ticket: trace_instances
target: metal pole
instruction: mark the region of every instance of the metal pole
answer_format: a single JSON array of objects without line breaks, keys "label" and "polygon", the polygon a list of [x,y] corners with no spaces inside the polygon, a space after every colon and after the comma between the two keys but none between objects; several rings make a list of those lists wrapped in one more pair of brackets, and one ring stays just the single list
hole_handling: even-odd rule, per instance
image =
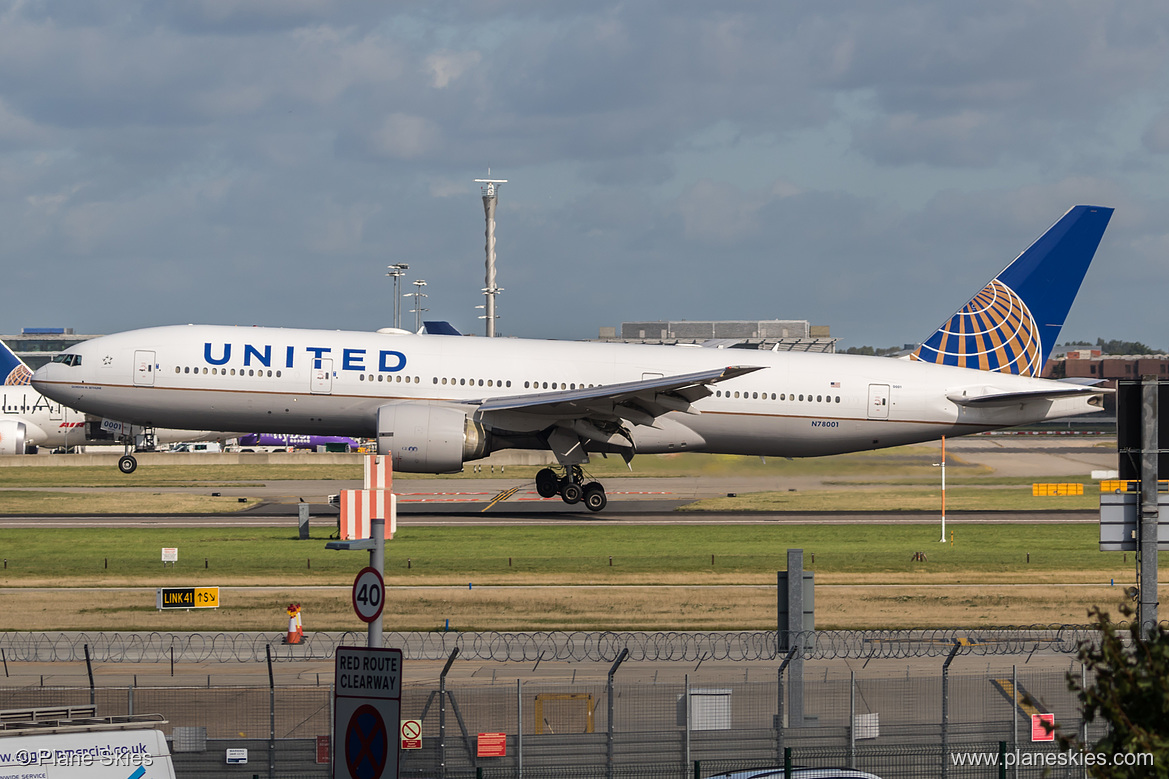
[{"label": "metal pole", "polygon": [[803,583],[803,549],[787,549],[787,559],[788,625],[789,649],[795,648],[799,650],[791,659],[789,672],[789,725],[796,727],[804,727],[804,658],[803,654],[805,637],[803,631],[804,600]]},{"label": "metal pole", "polygon": [[691,693],[689,680],[689,676],[687,673],[684,678],[684,764],[689,765],[691,762]]},{"label": "metal pole", "polygon": [[939,463],[941,471],[941,536],[940,541],[944,543],[946,539],[946,484],[945,475],[946,471],[945,440],[944,435],[941,439],[941,462]]},{"label": "metal pole", "polygon": [[[1017,665],[1012,665],[1012,691],[1014,698],[1012,702],[1012,725],[1013,737],[1012,748],[1017,756],[1019,747],[1018,720],[1018,707],[1017,703],[1018,697]],[[1016,761],[1014,773],[1015,777],[1018,778],[1018,766]]]},{"label": "metal pole", "polygon": [[485,251],[486,255],[485,266],[485,303],[486,337],[495,337],[495,296],[501,291],[496,282],[496,265],[495,212],[499,185],[508,181],[489,179],[475,179],[476,183],[485,184],[481,191],[485,215]]},{"label": "metal pole", "polygon": [[269,779],[274,779],[275,775],[275,710],[274,677],[271,650],[271,644],[266,644],[266,652],[270,689],[270,731],[268,749],[268,773]]},{"label": "metal pole", "polygon": [[446,677],[453,662],[460,652],[456,646],[452,651],[440,673],[439,688],[439,773],[440,779],[445,779],[446,771],[445,749],[446,711]]},{"label": "metal pole", "polygon": [[522,779],[523,775],[523,744],[522,735],[523,725],[522,702],[522,680],[517,678],[516,692],[517,708],[517,779]]},{"label": "metal pole", "polygon": [[849,736],[848,759],[848,766],[851,770],[856,768],[856,749],[855,726],[856,721],[855,686],[855,671],[850,671],[850,709],[848,730]]},{"label": "metal pole", "polygon": [[[385,518],[371,518],[371,530],[374,546],[370,551],[370,567],[374,568],[384,579],[385,523]],[[367,645],[372,648],[381,648],[383,644],[383,619],[380,613],[378,617],[368,624],[368,640]],[[382,596],[384,604],[385,593],[383,588]]]},{"label": "metal pole", "polygon": [[613,681],[615,673],[620,665],[627,657],[629,653],[628,648],[623,648],[608,672],[607,693],[607,740],[606,763],[606,779],[613,779],[614,741],[614,686]]},{"label": "metal pole", "polygon": [[1144,376],[1141,385],[1142,444],[1141,490],[1141,504],[1139,535],[1140,579],[1138,616],[1142,635],[1152,639],[1158,623],[1157,611],[1158,601],[1158,526],[1159,518],[1158,495],[1158,457],[1159,453],[1158,428],[1158,381],[1154,376]]},{"label": "metal pole", "polygon": [[[1082,745],[1088,745],[1088,727],[1087,720],[1081,710],[1081,732],[1080,736]],[[1081,663],[1081,690],[1086,690],[1087,678],[1086,665]],[[1081,776],[1087,778],[1087,766],[1081,767]]]},{"label": "metal pole", "polygon": [[784,705],[784,689],[783,674],[789,663],[798,651],[794,646],[788,652],[786,657],[779,667],[777,673],[778,684],[777,697],[776,735],[777,751],[777,759],[781,758],[785,751],[784,742],[785,718]]},{"label": "metal pole", "polygon": [[948,768],[950,761],[948,748],[949,744],[948,712],[949,708],[948,671],[950,665],[960,650],[961,646],[956,640],[952,649],[943,664],[942,671],[942,722],[941,726],[942,748],[942,770],[941,775],[943,779],[947,776]]},{"label": "metal pole", "polygon": [[90,704],[95,706],[95,692],[94,679],[88,643],[84,647],[84,653],[89,681],[90,693]]}]

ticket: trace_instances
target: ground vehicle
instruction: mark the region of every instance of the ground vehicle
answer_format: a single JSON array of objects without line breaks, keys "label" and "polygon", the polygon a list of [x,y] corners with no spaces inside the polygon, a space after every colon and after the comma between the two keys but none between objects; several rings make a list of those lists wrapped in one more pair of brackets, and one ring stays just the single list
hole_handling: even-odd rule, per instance
[{"label": "ground vehicle", "polygon": [[158,727],[167,723],[160,715],[124,715],[98,718],[95,706],[79,706],[0,711],[0,779],[36,776],[46,779],[148,779],[175,779],[175,772],[165,736]]}]

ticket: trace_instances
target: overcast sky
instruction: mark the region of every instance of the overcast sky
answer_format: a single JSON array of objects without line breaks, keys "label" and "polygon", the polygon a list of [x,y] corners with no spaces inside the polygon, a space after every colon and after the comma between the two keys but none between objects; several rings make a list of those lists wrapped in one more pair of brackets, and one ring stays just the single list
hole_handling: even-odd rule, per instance
[{"label": "overcast sky", "polygon": [[830,326],[843,345],[898,345],[923,339],[1073,204],[1089,203],[1117,209],[1060,340],[1103,336],[1169,347],[1169,5],[1161,0],[786,3],[673,0],[626,2],[330,2],[326,0],[0,1],[0,258],[5,302],[0,333],[31,326],[68,326],[87,334],[187,322],[376,330],[393,322],[388,263],[409,263],[407,281],[426,279],[427,315],[477,333],[484,280],[484,218],[477,177],[505,178],[498,205],[499,333],[532,337],[591,338],[604,326],[637,319],[805,319]]}]

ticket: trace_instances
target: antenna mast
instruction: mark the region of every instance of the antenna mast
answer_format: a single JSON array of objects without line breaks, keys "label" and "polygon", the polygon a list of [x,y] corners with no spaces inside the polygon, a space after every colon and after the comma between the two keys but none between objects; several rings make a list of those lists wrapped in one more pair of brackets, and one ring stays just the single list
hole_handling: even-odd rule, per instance
[{"label": "antenna mast", "polygon": [[490,167],[487,179],[475,179],[475,183],[486,185],[481,188],[486,224],[485,232],[486,240],[486,272],[484,293],[485,297],[485,314],[482,318],[486,319],[486,337],[495,337],[495,297],[502,289],[497,286],[495,264],[496,259],[495,248],[495,212],[499,185],[507,182],[507,180],[490,179]]}]

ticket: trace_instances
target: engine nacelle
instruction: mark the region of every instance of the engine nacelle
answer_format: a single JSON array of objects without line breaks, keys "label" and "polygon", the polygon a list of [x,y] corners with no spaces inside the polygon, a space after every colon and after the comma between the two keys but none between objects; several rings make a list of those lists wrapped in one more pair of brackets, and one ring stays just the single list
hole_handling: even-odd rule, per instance
[{"label": "engine nacelle", "polygon": [[391,455],[394,471],[410,473],[453,473],[461,470],[464,461],[482,458],[489,452],[487,431],[461,408],[412,402],[388,403],[377,410],[377,441],[379,454]]},{"label": "engine nacelle", "polygon": [[12,420],[0,421],[0,455],[22,455],[28,452],[26,444],[26,427],[24,423]]}]

